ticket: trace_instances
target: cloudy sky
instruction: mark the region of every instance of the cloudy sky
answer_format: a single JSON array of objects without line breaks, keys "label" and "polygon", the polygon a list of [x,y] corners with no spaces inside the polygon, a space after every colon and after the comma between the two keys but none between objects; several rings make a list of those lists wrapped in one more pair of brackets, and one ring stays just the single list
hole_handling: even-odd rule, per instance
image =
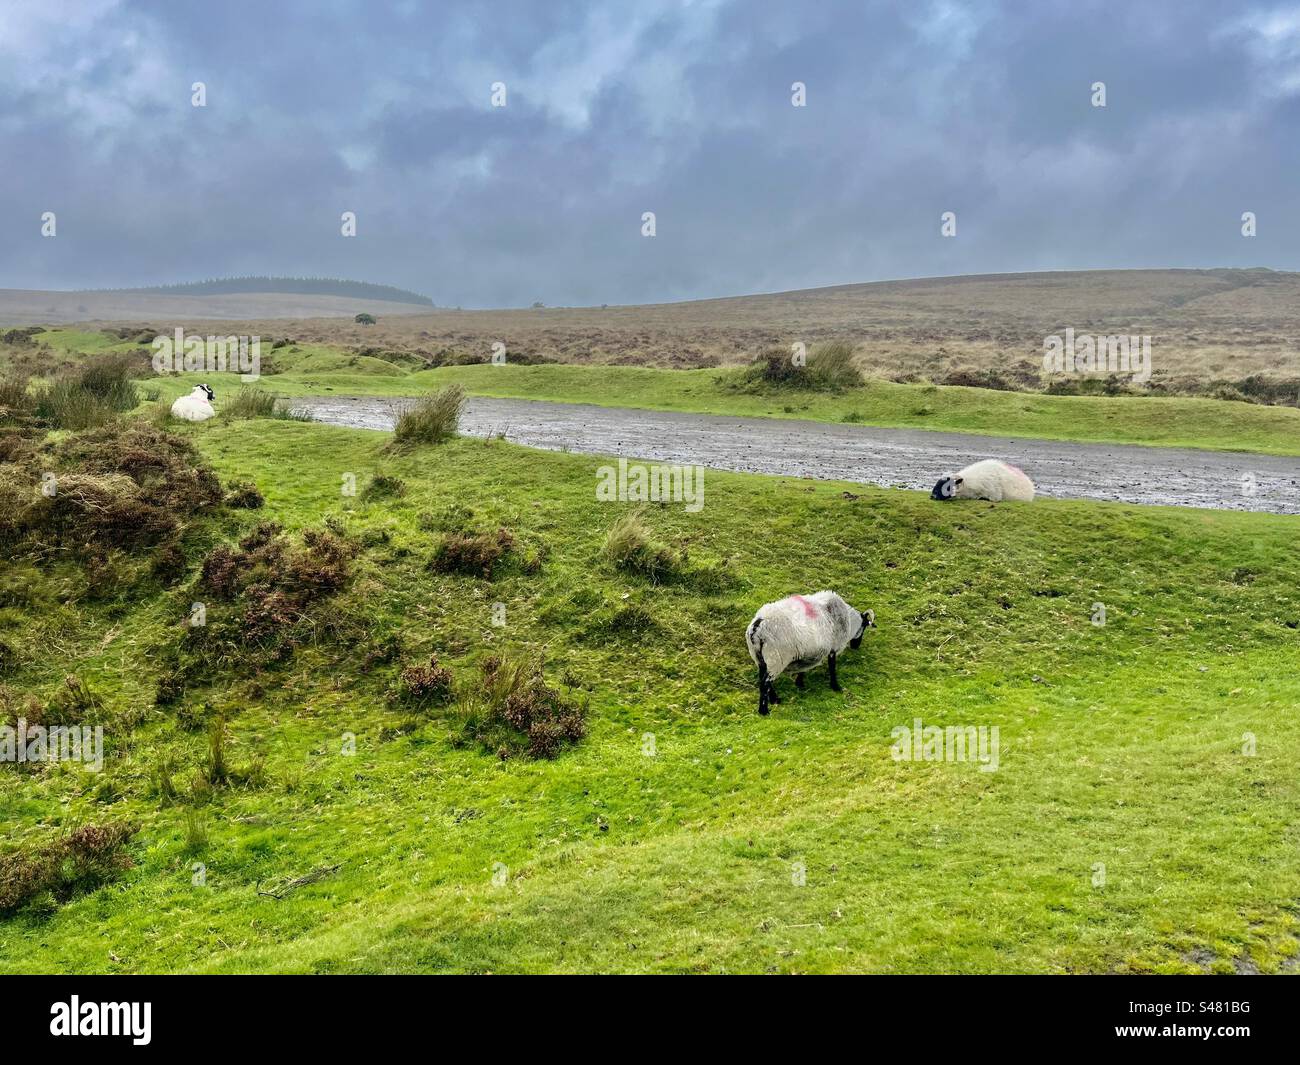
[{"label": "cloudy sky", "polygon": [[[6,0],[0,8],[0,288],[123,287],[250,273],[337,276],[399,285],[463,307],[649,302],[914,276],[1025,270],[1151,266],[1300,266],[1300,4],[1172,0],[1099,2],[688,0],[384,3],[373,0]],[[342,212],[357,213],[357,237],[340,235]],[[1241,236],[1242,212],[1256,212],[1258,236]],[[44,211],[56,212],[57,237],[40,236]],[[941,236],[942,212],[956,212],[957,236]],[[206,83],[207,107],[192,107],[192,83]],[[792,107],[792,83],[806,84],[806,107]],[[505,83],[506,106],[492,107],[492,83]],[[656,236],[642,236],[643,212],[656,213]],[[1105,82],[1106,107],[1093,107],[1093,82]]]}]

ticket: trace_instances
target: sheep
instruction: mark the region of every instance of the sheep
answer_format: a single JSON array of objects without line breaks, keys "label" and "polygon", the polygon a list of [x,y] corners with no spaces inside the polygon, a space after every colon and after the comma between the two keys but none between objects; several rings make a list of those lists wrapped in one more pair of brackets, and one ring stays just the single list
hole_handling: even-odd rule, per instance
[{"label": "sheep", "polygon": [[751,657],[758,669],[759,715],[768,715],[770,703],[780,703],[774,680],[789,669],[796,674],[796,688],[804,688],[804,674],[826,660],[828,664],[831,689],[841,691],[836,671],[837,657],[847,648],[858,649],[866,629],[875,627],[874,611],[858,612],[833,591],[821,591],[809,596],[793,595],[760,607],[746,631],[746,641]]},{"label": "sheep", "polygon": [[1032,501],[1035,494],[1035,487],[1027,475],[1019,469],[999,460],[987,459],[968,466],[953,475],[943,477],[935,484],[930,497],[936,500],[967,499],[981,499],[993,501]]},{"label": "sheep", "polygon": [[212,401],[215,397],[214,391],[205,383],[195,387],[189,395],[177,398],[171,408],[171,416],[198,423],[216,416]]}]

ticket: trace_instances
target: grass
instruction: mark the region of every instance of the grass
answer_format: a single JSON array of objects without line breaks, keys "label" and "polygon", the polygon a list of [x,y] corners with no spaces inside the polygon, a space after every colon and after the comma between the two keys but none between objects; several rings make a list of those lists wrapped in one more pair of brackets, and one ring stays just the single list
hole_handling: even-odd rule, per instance
[{"label": "grass", "polygon": [[724,376],[723,380],[735,389],[750,391],[773,391],[783,389],[812,389],[835,392],[861,387],[865,382],[854,361],[853,346],[843,340],[818,344],[808,353],[775,348],[763,353],[748,367]]},{"label": "grass", "polygon": [[221,412],[224,417],[232,419],[264,417],[273,417],[276,413],[276,396],[261,389],[244,386],[234,396],[222,405]]},{"label": "grass", "polygon": [[141,401],[141,393],[132,375],[133,368],[124,358],[110,356],[85,362],[76,369],[39,383],[25,398],[32,413],[50,427],[62,429],[82,429],[104,424],[123,412],[133,410]]},{"label": "grass", "polygon": [[670,546],[654,541],[644,519],[644,507],[626,512],[616,519],[607,531],[602,549],[602,557],[623,571],[643,577],[654,583],[660,583],[678,574],[682,561]]},{"label": "grass", "polygon": [[465,390],[457,384],[451,384],[434,393],[397,405],[392,444],[394,450],[403,451],[426,445],[443,443],[455,436],[465,401]]},{"label": "grass", "polygon": [[[0,765],[0,850],[40,849],[83,823],[133,823],[132,868],[53,909],[0,920],[0,970],[11,972],[283,971],[1086,972],[1284,971],[1297,965],[1300,679],[1285,667],[1300,625],[1300,545],[1293,517],[1044,500],[1031,505],[934,505],[921,493],[713,472],[705,510],[653,506],[640,515],[647,537],[731,576],[717,585],[681,580],[657,586],[602,559],[607,529],[628,507],[595,499],[598,459],[465,439],[395,456],[383,435],[280,420],[219,420],[184,428],[225,482],[253,481],[267,500],[257,513],[224,512],[186,534],[191,579],[206,552],[271,519],[293,537],[329,521],[362,547],[330,610],[365,616],[365,638],[343,645],[304,643],[290,659],[154,707],[159,647],[176,640],[194,589],[139,586],[126,600],[85,600],[67,563],[21,564],[0,598],[0,638],[20,653],[3,683],[44,700],[74,671],[103,704],[106,770],[97,776],[67,763],[36,771]],[[498,757],[466,739],[456,703],[411,713],[388,697],[402,669],[433,657],[463,685],[477,684],[488,658],[546,662],[546,684],[587,707],[586,737],[551,761]],[[845,695],[831,693],[821,672],[761,720],[742,632],[756,605],[781,595],[826,586],[875,611],[879,628],[839,665]],[[917,718],[939,726],[999,726],[1002,765],[990,774],[967,762],[895,762],[890,731]],[[508,528],[543,561],[482,576],[430,569],[440,527]],[[367,498],[339,493],[343,476],[400,478],[405,491]],[[292,882],[339,863],[338,871],[275,898],[257,894],[258,882]],[[640,621],[622,633],[605,621],[635,614]],[[209,626],[231,607],[208,601]]]}]

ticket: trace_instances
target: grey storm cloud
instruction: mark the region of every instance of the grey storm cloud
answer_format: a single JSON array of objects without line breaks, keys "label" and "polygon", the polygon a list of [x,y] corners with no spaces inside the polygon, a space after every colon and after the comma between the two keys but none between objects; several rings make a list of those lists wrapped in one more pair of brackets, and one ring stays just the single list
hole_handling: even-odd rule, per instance
[{"label": "grey storm cloud", "polygon": [[[411,287],[448,306],[649,302],[922,275],[1070,268],[1261,265],[1300,269],[1296,180],[1300,138],[1300,5],[1203,2],[881,3],[648,0],[580,3],[168,2],[161,0],[18,0],[0,8],[0,286],[30,288],[123,287],[246,273],[339,276]],[[58,238],[40,237],[42,212],[57,212]],[[357,212],[358,237],[340,236],[341,212]],[[1257,213],[1259,236],[1241,237],[1242,212]],[[957,212],[957,237],[940,236],[942,212]],[[206,83],[208,106],[190,106],[194,81]],[[491,107],[491,84],[507,85],[507,107]],[[642,212],[656,212],[657,236],[641,236]],[[793,82],[807,84],[807,107],[791,106]],[[1091,106],[1095,81],[1106,83],[1107,107]]]}]

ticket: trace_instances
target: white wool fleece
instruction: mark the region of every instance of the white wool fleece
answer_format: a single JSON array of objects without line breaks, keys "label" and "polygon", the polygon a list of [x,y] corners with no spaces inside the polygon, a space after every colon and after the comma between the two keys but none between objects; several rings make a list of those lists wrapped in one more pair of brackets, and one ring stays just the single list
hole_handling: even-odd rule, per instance
[{"label": "white wool fleece", "polygon": [[809,596],[795,595],[761,606],[746,632],[746,640],[752,660],[758,666],[760,652],[769,676],[774,680],[788,669],[797,673],[806,672],[826,660],[830,653],[841,654],[859,634],[863,626],[862,616],[833,591],[821,591]]},{"label": "white wool fleece", "polygon": [[989,459],[976,462],[953,475],[962,480],[953,493],[955,498],[997,501],[1033,501],[1036,487],[1023,471],[1000,460]]},{"label": "white wool fleece", "polygon": [[204,421],[215,416],[215,411],[208,398],[207,394],[201,386],[196,386],[192,393],[178,398],[171,407],[171,416],[194,422]]}]

